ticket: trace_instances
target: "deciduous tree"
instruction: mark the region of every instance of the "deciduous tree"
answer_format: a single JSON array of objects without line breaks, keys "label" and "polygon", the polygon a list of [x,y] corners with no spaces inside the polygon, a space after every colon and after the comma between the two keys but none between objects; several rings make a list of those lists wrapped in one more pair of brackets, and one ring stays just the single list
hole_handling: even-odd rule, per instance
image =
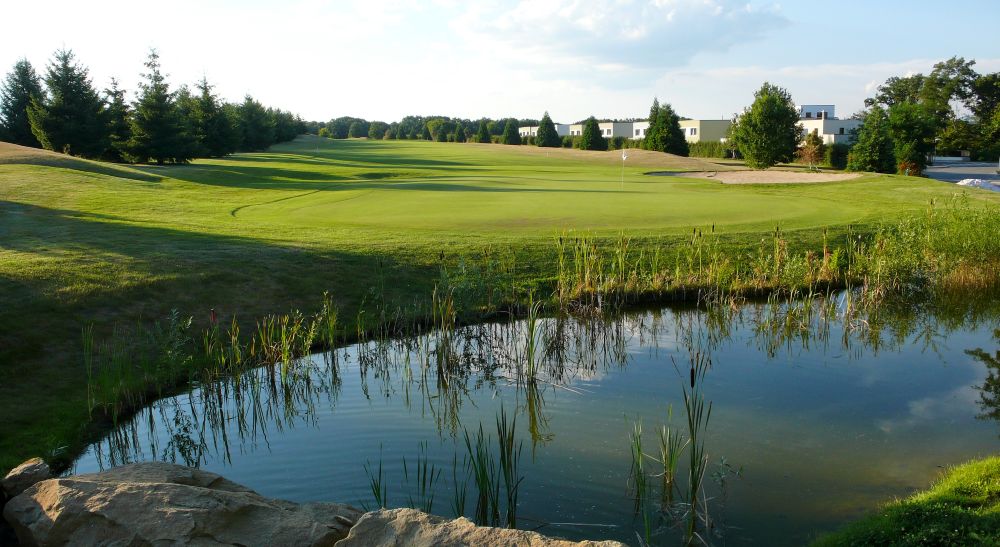
[{"label": "deciduous tree", "polygon": [[765,82],[755,94],[755,101],[735,119],[731,129],[731,137],[750,168],[757,169],[766,169],[779,163],[792,161],[802,136],[802,131],[797,110],[789,93],[784,89]]},{"label": "deciduous tree", "polygon": [[890,133],[888,117],[884,109],[877,105],[873,105],[870,109],[857,133],[857,139],[848,156],[847,169],[853,171],[865,171],[885,173],[895,173],[897,169],[893,141]]}]

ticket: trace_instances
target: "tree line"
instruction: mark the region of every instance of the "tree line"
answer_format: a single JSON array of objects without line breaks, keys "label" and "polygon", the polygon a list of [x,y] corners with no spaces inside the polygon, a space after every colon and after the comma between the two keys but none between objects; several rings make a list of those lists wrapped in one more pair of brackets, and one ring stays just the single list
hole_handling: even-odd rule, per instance
[{"label": "tree line", "polygon": [[292,113],[264,106],[248,94],[240,104],[222,101],[204,76],[192,89],[184,85],[173,91],[162,71],[158,53],[150,50],[135,99],[129,103],[117,80],[112,79],[108,88],[98,92],[91,81],[88,68],[77,61],[71,50],[62,49],[55,52],[42,77],[25,58],[17,62],[0,87],[0,140],[95,159],[119,162],[183,163],[199,157],[221,157],[235,152],[264,150],[276,143],[290,141],[307,130],[306,123]]},{"label": "tree line", "polygon": [[834,166],[850,170],[913,175],[923,174],[933,154],[953,156],[966,150],[973,160],[996,160],[1000,154],[1000,73],[980,74],[973,69],[975,61],[955,57],[935,64],[928,75],[919,74],[903,77],[891,77],[877,89],[875,96],[865,100],[866,109],[851,116],[863,123],[851,134],[851,144],[825,145],[816,134],[803,135],[795,104],[786,90],[766,82],[755,94],[754,102],[734,118],[727,140],[728,145],[739,152],[751,168],[765,168],[798,158],[812,165],[823,159]]},{"label": "tree line", "polygon": [[[453,118],[445,116],[407,116],[398,122],[386,123],[347,116],[336,118],[324,123],[307,122],[306,128],[322,137],[340,139],[364,137],[377,140],[422,140],[442,142],[457,142],[494,143],[512,145],[533,145],[541,147],[570,147],[588,150],[604,150],[628,147],[637,147],[688,156],[688,145],[679,126],[680,118],[668,103],[661,106],[655,98],[650,113],[650,127],[644,139],[636,140],[623,137],[607,138],[601,133],[598,120],[592,116],[582,122],[582,134],[578,136],[560,136],[547,111],[540,120],[511,118],[499,119],[482,118],[477,120]],[[538,127],[536,136],[522,138],[519,133],[519,127]]]}]

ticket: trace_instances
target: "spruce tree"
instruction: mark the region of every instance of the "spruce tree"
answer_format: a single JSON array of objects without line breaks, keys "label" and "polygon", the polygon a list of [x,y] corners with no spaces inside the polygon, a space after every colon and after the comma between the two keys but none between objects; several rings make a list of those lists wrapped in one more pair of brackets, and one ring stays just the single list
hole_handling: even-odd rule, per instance
[{"label": "spruce tree", "polygon": [[647,150],[663,150],[663,138],[658,132],[661,126],[658,123],[658,118],[661,110],[659,105],[658,98],[654,98],[654,101],[651,107],[648,122],[648,127],[641,147]]},{"label": "spruce tree", "polygon": [[890,133],[888,116],[882,108],[876,104],[866,115],[862,125],[858,130],[856,142],[852,147],[848,157],[847,169],[851,171],[865,171],[885,173],[895,173],[897,168],[894,150],[894,143]]},{"label": "spruce tree", "polygon": [[246,95],[243,103],[239,106],[240,126],[242,130],[242,149],[246,151],[263,151],[275,143],[275,126],[274,121],[263,106],[249,95]]},{"label": "spruce tree", "polygon": [[799,123],[799,115],[790,95],[786,90],[766,82],[755,94],[755,100],[734,122],[731,128],[731,137],[750,168],[757,169],[766,169],[780,162],[787,162],[792,160],[802,138],[802,129]]},{"label": "spruce tree", "polygon": [[91,158],[98,158],[107,150],[109,139],[104,101],[93,87],[86,68],[76,63],[74,54],[69,50],[58,50],[48,68],[45,79],[47,90],[47,97],[32,98],[31,104],[28,108],[28,116],[33,134],[44,148]]},{"label": "spruce tree", "polygon": [[104,160],[116,162],[125,162],[128,158],[128,149],[131,133],[129,118],[131,114],[130,109],[125,99],[125,90],[119,87],[118,81],[112,77],[110,88],[105,90],[109,136],[109,146],[104,155]]},{"label": "spruce tree", "polygon": [[187,133],[187,125],[161,70],[158,53],[152,49],[144,66],[148,72],[142,75],[145,81],[139,84],[140,92],[133,106],[133,115],[131,121],[132,137],[130,143],[130,154],[139,162],[155,161],[159,165],[167,162],[180,163],[187,162],[193,155],[192,137]]},{"label": "spruce tree", "polygon": [[518,131],[518,121],[512,118],[507,120],[500,142],[503,144],[512,145],[521,145],[521,138]]},{"label": "spruce tree", "polygon": [[487,123],[485,119],[480,121],[478,129],[475,138],[476,142],[481,143],[491,143],[491,137]]},{"label": "spruce tree", "polygon": [[542,147],[560,147],[562,143],[562,139],[558,134],[554,124],[551,119],[547,111],[546,111],[539,123],[537,134],[535,140],[537,146]]},{"label": "spruce tree", "polygon": [[659,151],[682,156],[689,156],[689,146],[679,123],[679,118],[670,104],[661,105],[647,133],[648,137],[652,132],[653,138],[645,149]]},{"label": "spruce tree", "polygon": [[607,139],[602,135],[597,119],[592,116],[584,122],[584,128],[578,144],[580,149],[585,150],[595,150],[604,151],[608,149],[608,144]]},{"label": "spruce tree", "polygon": [[24,58],[16,62],[11,72],[7,75],[0,92],[0,139],[20,145],[40,148],[41,145],[33,133],[28,115],[28,109],[33,99],[39,101],[43,99],[43,93],[40,79],[31,64]]},{"label": "spruce tree", "polygon": [[195,137],[205,155],[209,157],[220,157],[233,153],[239,148],[240,140],[234,121],[224,110],[223,106],[212,91],[212,86],[207,82],[207,78],[203,77],[201,81],[196,84],[196,89],[198,93],[194,108],[194,127]]},{"label": "spruce tree", "polygon": [[454,141],[458,143],[464,143],[466,140],[465,131],[461,121],[456,121],[456,125],[454,133],[455,137],[454,136]]}]

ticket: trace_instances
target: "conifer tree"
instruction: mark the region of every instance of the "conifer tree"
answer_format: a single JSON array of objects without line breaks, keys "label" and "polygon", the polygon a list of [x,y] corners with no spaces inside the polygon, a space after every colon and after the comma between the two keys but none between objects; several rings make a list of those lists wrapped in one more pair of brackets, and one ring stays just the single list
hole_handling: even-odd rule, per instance
[{"label": "conifer tree", "polygon": [[454,141],[458,143],[463,143],[466,141],[465,130],[461,122],[462,121],[456,121],[456,124],[454,134]]},{"label": "conifer tree", "polygon": [[131,133],[129,118],[131,114],[130,109],[125,99],[125,90],[119,87],[118,81],[112,77],[110,87],[105,90],[109,138],[109,146],[104,155],[104,159],[115,162],[125,162],[128,158],[128,149]]},{"label": "conifer tree", "polygon": [[187,162],[193,155],[192,138],[188,132],[187,124],[161,71],[158,53],[152,49],[144,65],[148,72],[142,75],[145,80],[139,85],[140,91],[134,106],[131,122],[132,137],[130,143],[130,154],[139,162],[155,161],[159,165],[167,162],[180,163]]},{"label": "conifer tree", "polygon": [[481,143],[491,143],[491,137],[487,123],[485,119],[480,121],[478,129],[476,135],[476,142]]},{"label": "conifer tree", "polygon": [[512,145],[520,145],[522,142],[518,130],[518,121],[512,118],[507,120],[500,142],[503,144]]},{"label": "conifer tree", "polygon": [[660,106],[647,132],[648,145],[644,148],[683,156],[689,156],[689,147],[679,123],[679,118],[669,103]]},{"label": "conifer tree", "polygon": [[20,145],[40,148],[41,145],[33,133],[28,115],[28,109],[33,99],[39,101],[43,99],[43,93],[40,79],[31,64],[25,59],[18,60],[0,88],[0,139]]},{"label": "conifer tree", "polygon": [[598,122],[592,115],[584,123],[584,128],[579,143],[579,148],[583,150],[597,150],[604,151],[608,149],[608,143],[606,138],[602,134]]},{"label": "conifer tree", "polygon": [[433,137],[429,127],[427,124],[425,124],[422,131],[421,138],[428,141],[433,140]]},{"label": "conifer tree", "polygon": [[28,108],[28,116],[33,134],[44,148],[91,158],[100,157],[108,148],[109,137],[104,102],[92,85],[87,68],[76,63],[74,54],[69,50],[58,50],[48,68],[45,77],[47,96],[34,98]]},{"label": "conifer tree", "polygon": [[658,124],[658,120],[660,109],[658,98],[654,98],[654,101],[651,107],[648,121],[648,125],[644,139],[642,148],[649,150],[662,150],[663,146],[662,137],[658,132],[661,126]]},{"label": "conifer tree", "polygon": [[242,130],[242,142],[241,149],[247,151],[263,151],[275,143],[275,126],[274,121],[263,106],[249,95],[246,95],[243,103],[239,106],[240,126]]},{"label": "conifer tree", "polygon": [[193,106],[194,120],[194,136],[204,154],[208,157],[221,157],[235,152],[239,147],[240,139],[233,120],[227,115],[217,97],[212,91],[212,86],[207,82],[207,78],[203,77],[196,85],[197,97]]},{"label": "conifer tree", "polygon": [[537,134],[535,140],[537,146],[542,147],[561,147],[562,141],[547,111],[546,111],[539,123]]}]

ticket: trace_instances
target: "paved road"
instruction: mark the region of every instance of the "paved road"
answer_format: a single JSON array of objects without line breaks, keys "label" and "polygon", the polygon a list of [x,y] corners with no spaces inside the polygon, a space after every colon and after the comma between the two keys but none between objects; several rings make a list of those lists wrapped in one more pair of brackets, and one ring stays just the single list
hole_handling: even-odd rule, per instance
[{"label": "paved road", "polygon": [[1000,176],[997,172],[999,166],[995,163],[969,162],[956,162],[952,164],[942,163],[930,167],[925,171],[928,177],[947,182],[957,182],[963,179],[980,179],[992,181],[1000,181]]}]

